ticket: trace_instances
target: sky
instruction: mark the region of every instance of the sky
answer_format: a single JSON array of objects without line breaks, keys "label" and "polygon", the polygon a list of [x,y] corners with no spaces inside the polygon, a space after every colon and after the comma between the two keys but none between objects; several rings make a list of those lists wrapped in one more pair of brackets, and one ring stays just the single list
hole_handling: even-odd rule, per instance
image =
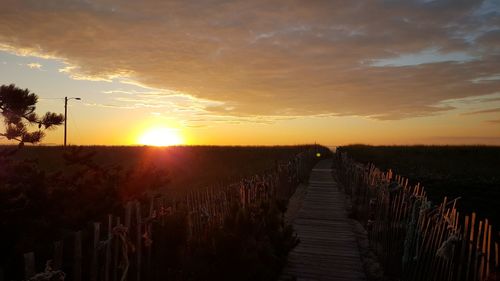
[{"label": "sky", "polygon": [[[332,1],[295,1],[149,0],[141,1],[3,0],[0,12],[0,84],[15,84],[36,93],[40,98],[37,111],[64,112],[64,96],[82,98],[68,102],[68,144],[137,145],[145,133],[156,128],[167,128],[179,136],[185,144],[242,145],[258,145],[318,143],[330,146],[358,143],[375,144],[500,144],[500,0]],[[62,144],[63,128],[48,132],[43,145]]]}]

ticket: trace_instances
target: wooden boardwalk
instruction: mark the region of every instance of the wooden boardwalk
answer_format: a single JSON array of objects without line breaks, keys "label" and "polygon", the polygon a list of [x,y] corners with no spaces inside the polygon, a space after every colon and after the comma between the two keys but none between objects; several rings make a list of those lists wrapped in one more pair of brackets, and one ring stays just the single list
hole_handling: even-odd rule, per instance
[{"label": "wooden boardwalk", "polygon": [[344,195],[339,189],[331,174],[331,160],[323,160],[315,166],[311,174],[307,191],[302,207],[293,222],[294,228],[298,235],[301,242],[289,255],[287,265],[284,270],[281,280],[317,280],[348,281],[367,280],[364,273],[356,240],[345,208]]}]

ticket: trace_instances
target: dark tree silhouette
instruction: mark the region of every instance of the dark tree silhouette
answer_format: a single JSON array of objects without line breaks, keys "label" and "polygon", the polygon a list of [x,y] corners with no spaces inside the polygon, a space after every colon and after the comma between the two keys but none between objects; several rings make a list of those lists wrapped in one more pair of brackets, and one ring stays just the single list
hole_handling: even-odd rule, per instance
[{"label": "dark tree silhouette", "polygon": [[[35,112],[38,96],[27,89],[18,88],[13,84],[0,86],[0,113],[4,119],[5,127],[5,132],[0,132],[0,137],[4,137],[10,140],[18,140],[21,147],[26,143],[37,143],[41,141],[44,136],[44,130],[49,129],[62,124],[64,120],[64,115],[48,112],[40,117]],[[36,130],[30,131],[29,129],[30,126],[37,126]]]}]

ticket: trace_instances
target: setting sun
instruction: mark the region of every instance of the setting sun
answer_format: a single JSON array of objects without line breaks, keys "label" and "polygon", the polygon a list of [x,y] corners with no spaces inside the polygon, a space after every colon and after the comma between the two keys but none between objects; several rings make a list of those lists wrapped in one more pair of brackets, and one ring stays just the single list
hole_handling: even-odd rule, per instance
[{"label": "setting sun", "polygon": [[139,141],[138,139],[139,144],[145,145],[158,146],[165,146],[178,145],[183,144],[183,140],[177,130],[169,128],[152,128],[147,131],[140,136]]}]

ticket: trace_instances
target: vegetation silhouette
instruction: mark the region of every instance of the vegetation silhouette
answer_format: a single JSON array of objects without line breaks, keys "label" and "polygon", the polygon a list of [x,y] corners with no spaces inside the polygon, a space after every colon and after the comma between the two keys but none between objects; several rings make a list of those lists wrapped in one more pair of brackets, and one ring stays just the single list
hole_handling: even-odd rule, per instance
[{"label": "vegetation silhouette", "polygon": [[[4,119],[5,127],[5,132],[0,133],[1,136],[10,140],[18,140],[20,148],[26,143],[36,144],[40,142],[44,136],[44,130],[50,129],[62,124],[64,120],[64,115],[50,112],[46,112],[44,115],[40,116],[35,113],[38,96],[27,89],[22,89],[13,84],[0,86],[0,113]],[[30,131],[30,126],[37,126],[37,129]]]},{"label": "vegetation silhouette", "polygon": [[[275,165],[275,161],[286,159],[309,147],[264,147],[180,147],[167,150],[173,158],[182,160],[174,175],[170,172],[171,165],[158,165],[153,156],[161,157],[163,149],[143,147],[118,148],[100,147],[72,147],[64,150],[60,147],[26,147],[13,157],[9,157],[9,170],[0,170],[0,228],[4,230],[2,234],[0,265],[5,269],[6,277],[16,280],[20,279],[19,273],[23,272],[23,253],[34,251],[40,257],[50,256],[52,242],[59,240],[71,243],[75,231],[81,230],[90,234],[91,222],[104,220],[109,213],[123,214],[123,204],[133,199],[146,204],[156,191],[179,196],[199,188],[196,174],[200,174],[204,179],[202,183],[217,186],[227,177],[231,180],[241,176],[241,171],[228,171],[224,174],[219,172],[230,166],[238,166],[246,172],[255,173],[259,166],[262,173]],[[297,242],[293,230],[282,218],[286,208],[286,202],[275,202],[244,209],[234,206],[231,215],[211,239],[200,242],[187,253],[186,214],[185,206],[179,205],[177,211],[167,218],[164,226],[153,229],[154,234],[166,238],[155,242],[153,257],[160,257],[164,265],[151,271],[160,279],[194,280],[275,280],[285,262],[287,253]],[[24,159],[20,155],[28,154],[35,155],[40,151],[51,152],[52,157],[61,158],[57,169],[42,169],[44,158]],[[191,181],[184,180],[173,191],[169,179],[186,173]],[[131,162],[125,167],[103,164],[103,159],[114,159],[115,164]],[[150,162],[136,159],[142,157],[149,158]],[[71,271],[71,265],[66,265],[65,270]],[[44,262],[44,258],[37,258],[37,262]],[[43,264],[37,264],[37,268],[43,268]],[[193,162],[197,162],[197,167],[193,167]],[[195,157],[197,161],[192,160],[189,156]]]},{"label": "vegetation silhouette", "polygon": [[346,153],[361,163],[372,163],[384,170],[392,169],[396,173],[409,178],[411,184],[421,183],[426,189],[429,199],[436,203],[446,196],[450,199],[459,198],[458,204],[462,210],[468,213],[475,212],[490,219],[494,225],[500,225],[500,214],[498,210],[498,205],[500,178],[498,173],[500,165],[500,146],[485,146],[481,145],[473,146],[436,146],[426,145],[404,146],[382,146],[351,145],[342,147],[338,150]]}]

